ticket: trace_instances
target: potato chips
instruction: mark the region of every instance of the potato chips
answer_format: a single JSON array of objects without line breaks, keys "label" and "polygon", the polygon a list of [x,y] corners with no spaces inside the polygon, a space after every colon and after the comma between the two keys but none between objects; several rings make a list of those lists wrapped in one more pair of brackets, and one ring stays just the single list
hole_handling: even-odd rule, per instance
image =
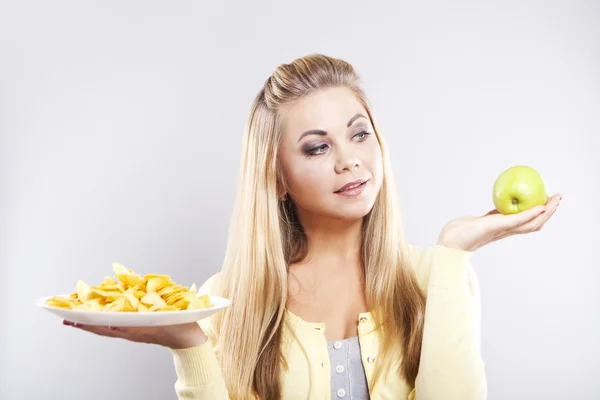
[{"label": "potato chips", "polygon": [[76,292],[72,293],[67,297],[55,296],[47,300],[45,304],[50,306],[77,310],[115,312],[155,312],[188,310],[213,307],[208,295],[197,296],[197,290],[194,284],[189,288],[176,283],[167,275],[148,274],[143,277],[118,263],[113,263],[114,278],[105,277],[103,282],[96,286],[89,286],[80,279],[76,285]]}]

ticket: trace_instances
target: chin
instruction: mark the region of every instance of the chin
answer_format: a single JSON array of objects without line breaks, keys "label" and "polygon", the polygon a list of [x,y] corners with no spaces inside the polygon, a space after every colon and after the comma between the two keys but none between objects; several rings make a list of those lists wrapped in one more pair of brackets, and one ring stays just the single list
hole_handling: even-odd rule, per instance
[{"label": "chin", "polygon": [[334,218],[339,219],[351,221],[361,219],[368,215],[372,209],[375,201],[365,201],[357,203],[353,204],[343,204],[337,207],[330,209],[328,213],[330,215]]}]

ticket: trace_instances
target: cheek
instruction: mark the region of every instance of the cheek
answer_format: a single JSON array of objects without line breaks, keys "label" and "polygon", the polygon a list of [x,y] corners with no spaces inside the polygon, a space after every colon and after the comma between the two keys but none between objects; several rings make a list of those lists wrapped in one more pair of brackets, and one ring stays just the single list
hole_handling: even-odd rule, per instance
[{"label": "cheek", "polygon": [[381,151],[381,149],[378,144],[374,153],[375,165],[374,170],[375,168],[375,173],[378,177],[380,181],[382,179],[383,171],[383,163]]},{"label": "cheek", "polygon": [[328,168],[333,168],[318,160],[304,160],[298,160],[285,168],[285,177],[290,191],[299,203],[304,199],[315,198],[315,195],[329,191],[332,184],[330,174],[327,174]]},{"label": "cheek", "polygon": [[377,180],[381,181],[383,170],[383,164],[381,150],[379,143],[376,138],[372,138],[368,144],[364,147],[365,151],[363,160],[364,160],[366,166],[374,176]]}]

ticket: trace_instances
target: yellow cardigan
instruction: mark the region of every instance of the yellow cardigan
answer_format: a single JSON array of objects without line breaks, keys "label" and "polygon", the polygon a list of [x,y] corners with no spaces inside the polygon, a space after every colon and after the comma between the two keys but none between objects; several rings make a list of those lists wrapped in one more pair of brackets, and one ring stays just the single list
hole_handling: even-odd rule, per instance
[{"label": "yellow cardigan", "polygon": [[[478,400],[487,398],[487,385],[484,366],[480,350],[480,299],[477,277],[470,261],[471,253],[436,245],[428,248],[410,246],[410,256],[418,280],[427,297],[421,359],[415,387],[411,387],[395,370],[387,372],[370,393],[372,400],[396,399],[417,400]],[[289,370],[281,369],[282,399],[330,399],[330,370],[324,324],[307,322],[287,311],[282,337],[282,343]],[[209,339],[205,344],[192,348],[172,350],[177,377],[175,389],[179,399],[203,399],[212,400],[229,399],[218,359],[219,353],[214,330],[209,326],[209,318],[199,322]],[[359,314],[357,321],[361,354],[367,379],[371,378],[378,354],[379,342],[370,313]],[[210,293],[218,274],[210,278],[201,288],[202,293]]]}]

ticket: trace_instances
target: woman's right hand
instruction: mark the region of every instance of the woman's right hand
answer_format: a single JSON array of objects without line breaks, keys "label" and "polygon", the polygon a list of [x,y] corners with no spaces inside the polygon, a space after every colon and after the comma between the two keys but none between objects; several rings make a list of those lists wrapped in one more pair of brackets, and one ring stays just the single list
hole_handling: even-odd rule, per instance
[{"label": "woman's right hand", "polygon": [[119,327],[103,326],[85,325],[63,320],[64,325],[70,326],[102,336],[119,338],[139,343],[155,344],[167,347],[173,349],[181,349],[199,346],[207,342],[207,338],[197,322],[177,325],[167,326],[137,327]]}]

